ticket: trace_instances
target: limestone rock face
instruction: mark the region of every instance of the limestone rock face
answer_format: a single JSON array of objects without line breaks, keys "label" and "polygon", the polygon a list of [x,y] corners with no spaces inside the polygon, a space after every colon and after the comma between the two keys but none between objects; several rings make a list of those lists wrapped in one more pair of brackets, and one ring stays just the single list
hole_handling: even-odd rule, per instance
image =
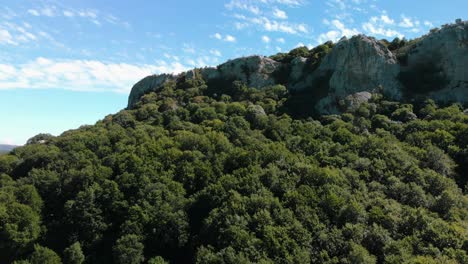
[{"label": "limestone rock face", "polygon": [[367,100],[371,92],[383,93],[390,100],[411,100],[415,98],[431,98],[438,102],[447,102],[454,101],[468,104],[468,21],[457,20],[455,24],[447,25],[426,35],[397,51],[398,57],[379,41],[371,37],[360,35],[349,38],[342,38],[325,57],[318,62],[311,58],[297,57],[279,62],[264,56],[253,56],[234,59],[215,67],[204,68],[175,75],[165,74],[146,77],[133,86],[127,107],[132,108],[144,94],[161,88],[164,83],[170,80],[178,81],[193,78],[199,73],[207,84],[220,85],[237,80],[244,82],[247,86],[261,89],[269,85],[283,84],[291,91],[308,94],[311,98],[310,107],[322,114],[335,114],[343,110],[339,104],[347,100],[352,104]]},{"label": "limestone rock face", "polygon": [[292,83],[296,83],[300,81],[303,77],[304,73],[304,69],[306,65],[307,59],[302,57],[296,57],[298,58],[294,58],[291,62],[291,71],[289,77],[290,82]]},{"label": "limestone rock face", "polygon": [[130,95],[129,94],[128,106],[131,107],[136,104],[141,97],[145,94],[150,91],[153,91],[160,87],[166,82],[170,80],[174,80],[177,78],[173,75],[169,74],[163,74],[159,75],[154,75],[148,76],[144,78],[135,84],[132,88]]},{"label": "limestone rock face", "polygon": [[[273,76],[274,71],[282,64],[267,57],[261,56],[251,56],[232,60],[220,65],[216,68],[210,67],[200,69],[201,74],[205,81],[209,82],[209,81],[217,79],[230,80],[238,80],[244,82],[250,87],[262,88],[271,85],[275,85],[275,80]],[[133,107],[144,94],[158,89],[166,82],[170,80],[176,80],[180,76],[185,76],[188,80],[194,76],[194,71],[192,70],[179,74],[178,76],[170,74],[152,75],[143,79],[134,85],[129,96],[128,106],[129,108]]]},{"label": "limestone rock face", "polygon": [[[273,72],[282,64],[269,58],[261,56],[250,56],[229,61],[219,66],[217,72],[219,73],[216,75],[212,75],[216,78],[222,78],[228,80],[232,79],[235,80],[239,80],[245,83],[251,87],[262,88],[266,86],[275,84],[275,80],[273,77]],[[210,79],[208,76],[208,80]]]},{"label": "limestone rock face", "polygon": [[402,73],[411,78],[411,76],[429,76],[427,78],[410,79],[406,85],[405,89],[430,97],[437,101],[442,102],[455,101],[464,103],[468,102],[468,21],[457,20],[455,24],[446,25],[439,29],[423,37],[421,41],[414,47],[410,50],[406,61],[402,67]]},{"label": "limestone rock face", "polygon": [[399,71],[399,65],[395,56],[384,45],[372,38],[367,37],[363,35],[359,35],[348,39],[344,38],[333,48],[332,52],[325,57],[317,70],[314,74],[316,79],[321,78],[326,82],[328,80],[327,87],[322,87],[319,89],[324,89],[328,88],[328,95],[324,98],[316,105],[316,109],[321,113],[337,113],[336,101],[344,98],[348,95],[358,92],[379,90],[388,96],[394,99],[399,99],[401,96],[401,85],[397,78]]}]

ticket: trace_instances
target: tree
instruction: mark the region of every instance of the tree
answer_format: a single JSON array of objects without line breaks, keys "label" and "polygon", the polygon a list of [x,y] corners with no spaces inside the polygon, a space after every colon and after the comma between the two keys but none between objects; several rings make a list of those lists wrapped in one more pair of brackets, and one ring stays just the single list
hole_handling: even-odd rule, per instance
[{"label": "tree", "polygon": [[33,254],[31,255],[30,262],[32,264],[45,264],[43,263],[52,264],[61,264],[61,258],[52,250],[45,247],[43,247],[39,245],[35,245]]},{"label": "tree", "polygon": [[353,243],[351,245],[351,250],[349,254],[349,257],[350,263],[357,264],[375,264],[376,262],[376,257],[369,254],[369,253],[365,248],[360,245]]},{"label": "tree", "polygon": [[81,264],[85,261],[85,257],[82,251],[81,246],[79,242],[75,242],[67,248],[65,249],[64,254],[64,263],[67,264]]},{"label": "tree", "polygon": [[138,264],[144,262],[144,254],[143,256],[144,245],[140,242],[140,238],[136,235],[131,234],[123,236],[117,240],[115,246],[113,247],[114,259],[116,263],[123,264]]}]

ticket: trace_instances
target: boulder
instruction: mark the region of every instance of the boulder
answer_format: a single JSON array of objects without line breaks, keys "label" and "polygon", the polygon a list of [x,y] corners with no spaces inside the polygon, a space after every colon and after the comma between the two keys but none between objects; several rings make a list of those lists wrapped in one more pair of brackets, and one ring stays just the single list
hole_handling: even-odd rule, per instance
[{"label": "boulder", "polygon": [[354,111],[358,109],[361,105],[361,104],[366,103],[372,98],[372,94],[369,92],[360,92],[353,94],[346,97],[344,101],[346,109],[349,111]]}]

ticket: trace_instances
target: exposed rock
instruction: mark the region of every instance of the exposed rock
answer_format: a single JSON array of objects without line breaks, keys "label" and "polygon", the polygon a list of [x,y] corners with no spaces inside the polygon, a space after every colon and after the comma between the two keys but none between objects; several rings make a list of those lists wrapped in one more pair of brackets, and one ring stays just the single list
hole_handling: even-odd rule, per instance
[{"label": "exposed rock", "polygon": [[199,73],[208,85],[237,80],[244,82],[249,87],[261,88],[280,83],[285,85],[289,90],[308,92],[311,99],[311,108],[322,114],[340,113],[339,102],[347,101],[352,108],[368,100],[370,93],[375,91],[382,93],[391,100],[398,100],[408,93],[424,99],[429,97],[439,102],[457,101],[468,104],[468,22],[457,20],[455,24],[446,25],[421,38],[419,42],[405,47],[405,51],[399,54],[398,58],[383,44],[373,38],[362,35],[341,39],[321,61],[319,66],[308,67],[309,58],[297,57],[288,62],[281,63],[267,57],[253,56],[231,60],[216,67],[203,68],[196,71],[188,71],[177,76],[167,74],[148,76],[133,86],[129,99],[129,108],[133,107],[144,94],[158,89],[168,80],[189,80]]},{"label": "exposed rock", "polygon": [[[262,88],[266,86],[273,85],[275,84],[275,80],[273,77],[273,72],[282,64],[267,57],[259,56],[250,56],[229,61],[225,63],[218,66],[218,75],[211,73],[216,78],[220,78],[228,80],[232,79],[235,80],[239,80],[245,83],[250,87]],[[209,82],[210,77],[207,77]]]},{"label": "exposed rock", "polygon": [[457,20],[457,24],[446,25],[441,29],[434,32],[423,37],[419,43],[409,51],[405,64],[402,68],[402,81],[405,85],[407,90],[412,93],[422,94],[435,100],[441,102],[455,101],[464,103],[468,102],[468,21]]},{"label": "exposed rock", "polygon": [[[262,88],[276,83],[272,73],[282,64],[267,57],[261,56],[251,56],[232,60],[220,65],[216,68],[209,67],[200,69],[201,74],[204,80],[208,82],[215,79],[232,80],[239,80],[245,83],[250,87]],[[160,75],[154,75],[146,77],[134,85],[129,96],[128,107],[130,108],[134,106],[143,95],[151,91],[154,91],[161,87],[164,83],[170,80],[176,80],[179,76],[168,74],[162,74]],[[187,79],[193,78],[195,75],[194,69],[180,74],[179,77],[183,76]]]},{"label": "exposed rock", "polygon": [[387,96],[394,99],[399,99],[401,96],[401,86],[397,78],[399,71],[399,66],[396,58],[384,45],[372,38],[367,37],[363,35],[359,35],[348,39],[342,39],[334,48],[331,53],[326,56],[317,70],[314,74],[316,79],[321,78],[325,78],[324,83],[328,80],[327,87],[317,87],[320,89],[328,89],[328,95],[317,104],[316,109],[321,113],[338,113],[336,102],[351,94],[362,91],[373,91],[379,89]]},{"label": "exposed rock", "polygon": [[361,104],[366,103],[372,98],[372,94],[369,92],[359,92],[354,94],[353,94],[346,97],[344,101],[345,101],[345,106],[349,111],[353,111],[357,110],[360,106]]},{"label": "exposed rock", "polygon": [[291,62],[291,71],[289,77],[290,82],[292,83],[296,83],[300,81],[304,76],[304,69],[306,65],[307,59],[302,57],[296,57],[298,58],[294,58]]},{"label": "exposed rock", "polygon": [[128,105],[130,107],[134,106],[139,100],[142,96],[150,91],[153,91],[160,87],[166,82],[170,80],[175,80],[176,78],[177,77],[171,74],[162,74],[160,75],[152,75],[144,78],[135,84],[132,88],[131,92],[129,96]]}]

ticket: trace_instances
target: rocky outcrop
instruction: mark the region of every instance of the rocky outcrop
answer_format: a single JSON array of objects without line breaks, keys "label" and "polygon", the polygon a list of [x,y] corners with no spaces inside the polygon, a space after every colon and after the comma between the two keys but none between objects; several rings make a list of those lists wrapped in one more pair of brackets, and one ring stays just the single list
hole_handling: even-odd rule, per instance
[{"label": "rocky outcrop", "polygon": [[360,92],[353,94],[346,97],[344,101],[346,110],[349,111],[356,111],[361,105],[361,104],[369,102],[369,101],[372,97],[372,94],[368,92]]},{"label": "rocky outcrop", "polygon": [[[208,82],[219,79],[224,80],[238,80],[244,82],[250,87],[261,88],[275,84],[275,80],[273,74],[281,64],[267,57],[261,56],[250,56],[231,60],[214,68],[212,67],[199,69],[204,81]],[[128,107],[130,108],[134,106],[143,95],[151,91],[155,91],[159,88],[166,82],[170,80],[176,80],[182,76],[188,79],[192,78],[194,75],[194,71],[193,70],[177,75],[165,74],[148,76],[134,85],[129,96]]]},{"label": "rocky outcrop", "polygon": [[395,56],[382,44],[373,38],[362,35],[358,35],[348,39],[344,38],[333,48],[332,52],[325,57],[319,67],[314,74],[316,79],[319,78],[325,79],[326,85],[319,89],[328,89],[326,97],[320,100],[316,106],[317,110],[322,113],[339,113],[336,102],[344,98],[348,95],[363,91],[375,91],[379,90],[388,96],[394,99],[399,99],[401,96],[401,87],[400,83],[397,79],[399,72],[399,65]]},{"label": "rocky outcrop", "polygon": [[227,80],[239,80],[251,87],[260,88],[275,84],[275,80],[273,74],[280,65],[280,63],[266,57],[260,56],[250,56],[229,61],[218,66],[216,73],[209,71],[209,74],[203,73],[207,80],[219,78]]},{"label": "rocky outcrop", "polygon": [[163,74],[159,75],[154,75],[145,77],[134,85],[131,90],[128,101],[128,106],[130,108],[136,104],[143,95],[151,91],[154,91],[162,86],[166,82],[170,80],[175,80],[176,76],[169,74]]},{"label": "rocky outcrop", "polygon": [[[362,35],[341,39],[325,57],[297,57],[279,62],[264,56],[252,56],[231,60],[216,67],[205,68],[196,70],[208,85],[224,85],[236,80],[242,81],[248,86],[260,89],[270,85],[283,84],[291,91],[307,93],[312,102],[310,107],[323,114],[339,113],[342,109],[340,103],[349,99],[359,105],[361,101],[366,101],[371,93],[375,91],[383,94],[388,98],[395,100],[403,99],[412,99],[416,97],[431,98],[443,102],[456,101],[468,104],[468,22],[458,20],[455,24],[447,25],[429,34],[393,53],[381,42],[373,38]],[[187,80],[196,76],[193,70],[176,76],[167,74],[146,77],[133,87],[129,99],[129,108],[133,107],[144,94],[159,89],[168,80]]]},{"label": "rocky outcrop", "polygon": [[464,103],[468,102],[468,21],[457,20],[456,24],[445,25],[440,29],[434,30],[429,34],[423,37],[408,53],[402,64],[401,79],[406,91],[411,94],[420,94],[438,101],[446,102],[455,101]]}]

